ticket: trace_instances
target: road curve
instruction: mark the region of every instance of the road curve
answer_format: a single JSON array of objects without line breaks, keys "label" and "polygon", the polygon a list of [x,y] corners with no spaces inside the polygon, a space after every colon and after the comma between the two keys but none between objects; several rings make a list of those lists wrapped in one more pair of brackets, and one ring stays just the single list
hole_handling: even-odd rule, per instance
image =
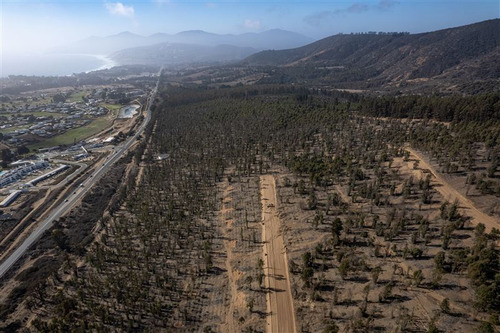
[{"label": "road curve", "polygon": [[0,266],[0,278],[4,276],[8,271],[41,236],[41,235],[53,225],[53,222],[69,211],[77,201],[81,199],[100,178],[106,173],[115,162],[123,156],[123,155],[137,139],[144,130],[151,118],[151,105],[156,95],[158,88],[161,75],[161,69],[160,71],[158,81],[149,98],[146,111],[146,115],[143,122],[139,127],[135,134],[131,137],[121,146],[115,148],[115,152],[86,180],[84,181],[78,189],[67,197],[61,204],[57,206],[51,214],[37,226],[34,230],[10,256],[8,256]]}]

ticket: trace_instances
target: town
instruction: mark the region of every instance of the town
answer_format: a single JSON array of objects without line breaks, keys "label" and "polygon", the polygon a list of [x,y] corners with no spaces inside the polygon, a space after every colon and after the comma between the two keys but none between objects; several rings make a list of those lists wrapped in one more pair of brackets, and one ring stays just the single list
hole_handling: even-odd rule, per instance
[{"label": "town", "polygon": [[[114,156],[118,145],[135,134],[145,115],[145,106],[156,79],[149,72],[142,75],[136,75],[120,82],[91,85],[54,87],[24,92],[20,94],[3,94],[0,99],[0,148],[2,161],[0,167],[0,220],[2,224],[0,235],[2,246],[15,239],[19,233],[30,228],[34,221],[32,217],[41,216],[51,205],[67,201],[68,194],[76,194],[75,189]],[[1,82],[9,81],[12,86],[22,84],[26,87],[25,79],[11,79]]]},{"label": "town", "polygon": [[[56,93],[51,96],[46,93],[42,93],[37,96],[21,97],[2,103],[0,109],[0,138],[5,142],[12,145],[24,145],[43,142],[45,138],[51,138],[76,128],[87,126],[105,116],[109,118],[120,116],[112,113],[120,108],[121,104],[130,100],[142,98],[145,94],[144,90],[120,86],[113,88],[104,88],[88,90],[76,90]],[[109,123],[101,120],[97,130],[102,129]]]}]

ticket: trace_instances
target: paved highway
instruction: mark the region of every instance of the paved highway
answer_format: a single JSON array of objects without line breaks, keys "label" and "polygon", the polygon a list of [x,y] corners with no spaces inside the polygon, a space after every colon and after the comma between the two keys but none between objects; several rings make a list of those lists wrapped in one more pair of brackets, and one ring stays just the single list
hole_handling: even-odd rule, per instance
[{"label": "paved highway", "polygon": [[[47,230],[52,226],[53,222],[69,211],[77,201],[81,199],[89,190],[109,169],[130,147],[142,133],[149,122],[151,118],[151,103],[153,102],[157,92],[160,79],[160,77],[148,100],[147,104],[146,115],[142,123],[134,135],[127,140],[123,145],[116,147],[114,151],[96,171],[86,180],[58,206],[54,210],[46,219],[39,224],[36,228],[22,243],[0,266],[0,278],[7,272],[42,235]],[[161,77],[161,69],[159,75]]]}]

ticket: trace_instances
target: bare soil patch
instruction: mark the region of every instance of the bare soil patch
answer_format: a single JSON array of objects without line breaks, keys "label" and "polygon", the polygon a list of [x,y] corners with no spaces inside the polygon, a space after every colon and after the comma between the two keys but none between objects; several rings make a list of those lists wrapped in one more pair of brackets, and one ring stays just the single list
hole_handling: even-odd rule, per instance
[{"label": "bare soil patch", "polygon": [[287,262],[286,250],[283,240],[280,220],[278,214],[278,203],[276,197],[275,181],[273,175],[262,175],[260,179],[262,210],[262,221],[263,225],[262,238],[264,243],[263,256],[266,279],[267,295],[266,293],[268,311],[267,324],[267,332],[296,332],[295,321],[295,315],[290,285],[289,269]]}]

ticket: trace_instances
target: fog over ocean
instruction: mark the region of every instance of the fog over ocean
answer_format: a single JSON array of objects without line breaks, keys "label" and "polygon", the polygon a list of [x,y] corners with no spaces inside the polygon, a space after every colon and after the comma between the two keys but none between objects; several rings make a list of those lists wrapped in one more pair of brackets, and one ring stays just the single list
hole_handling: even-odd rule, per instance
[{"label": "fog over ocean", "polygon": [[102,55],[76,54],[42,54],[15,56],[2,54],[0,70],[0,77],[6,77],[10,75],[43,76],[65,76],[78,73],[114,67],[115,63],[110,59]]}]

